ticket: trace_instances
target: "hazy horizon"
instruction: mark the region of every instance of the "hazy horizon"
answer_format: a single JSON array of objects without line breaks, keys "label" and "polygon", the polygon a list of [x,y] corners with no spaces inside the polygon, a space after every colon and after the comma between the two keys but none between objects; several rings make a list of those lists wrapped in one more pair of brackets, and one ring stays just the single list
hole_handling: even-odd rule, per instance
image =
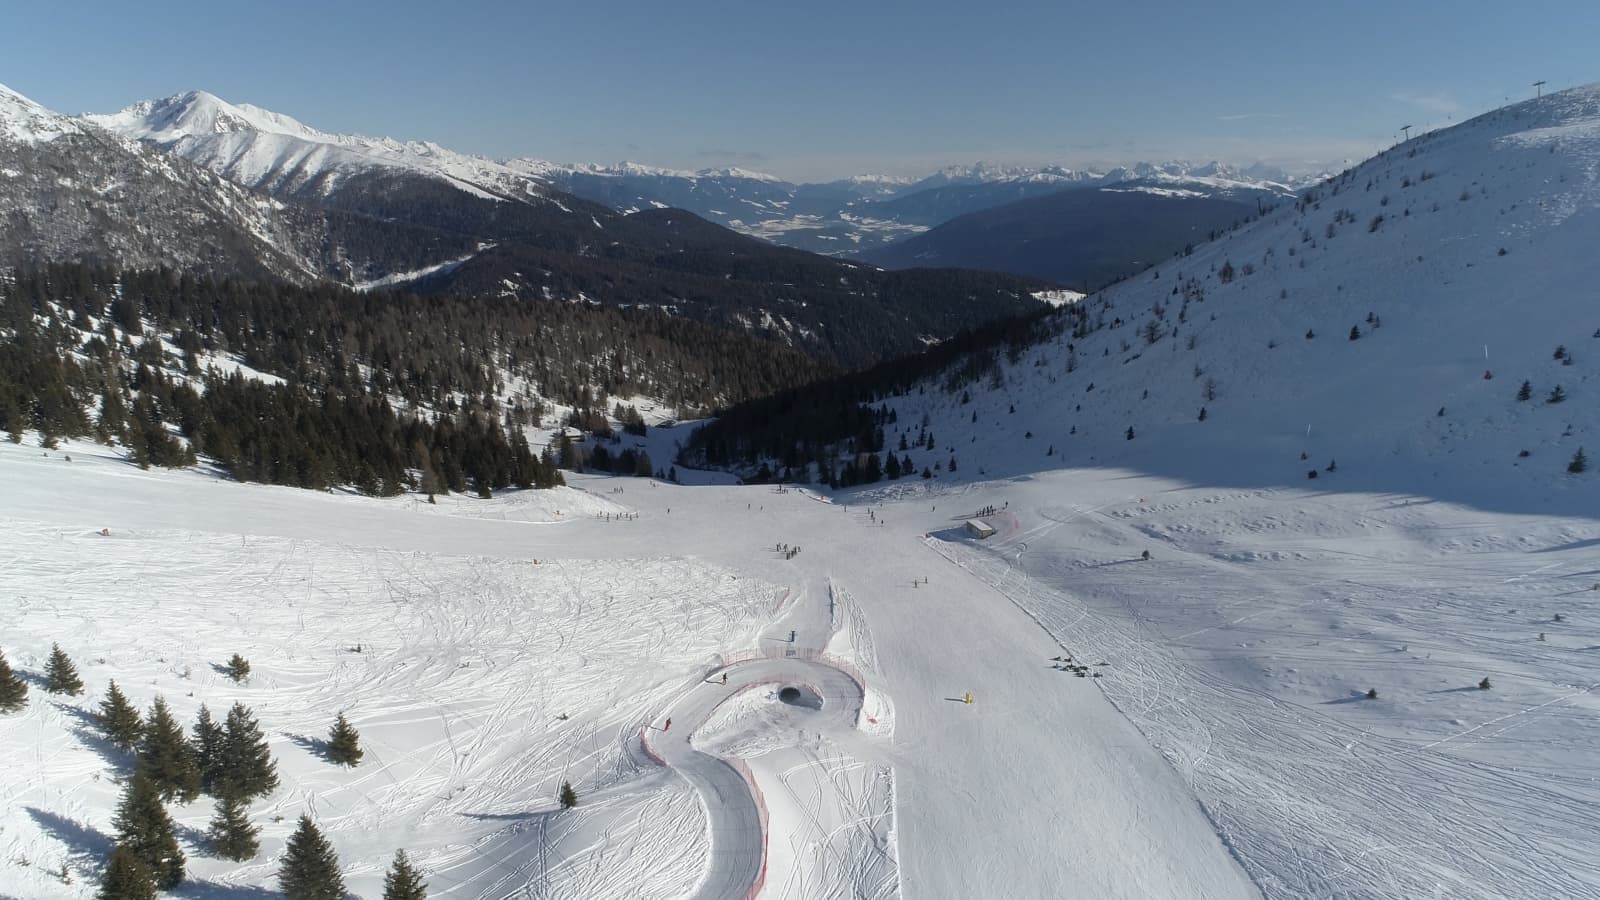
[{"label": "hazy horizon", "polygon": [[1012,1],[980,7],[950,2],[810,5],[805,15],[714,0],[671,9],[625,0],[601,14],[555,4],[356,2],[332,6],[289,0],[263,11],[172,0],[131,8],[105,0],[91,0],[68,9],[50,5],[10,10],[13,26],[0,33],[0,82],[61,113],[110,113],[136,102],[197,90],[282,113],[324,131],[429,141],[479,156],[606,164],[626,160],[671,169],[743,167],[802,183],[864,174],[919,176],[951,164],[1050,165],[1090,168],[1144,161],[1263,163],[1294,173],[1334,170],[1392,144],[1405,124],[1416,134],[1534,94],[1534,80],[1554,90],[1596,79],[1588,36],[1600,31],[1600,7],[1566,0],[1478,28],[1496,9],[1483,2],[1388,4],[1358,0],[1311,21],[1286,21],[1280,4],[1242,0],[1204,9],[1143,0],[1114,9]]}]

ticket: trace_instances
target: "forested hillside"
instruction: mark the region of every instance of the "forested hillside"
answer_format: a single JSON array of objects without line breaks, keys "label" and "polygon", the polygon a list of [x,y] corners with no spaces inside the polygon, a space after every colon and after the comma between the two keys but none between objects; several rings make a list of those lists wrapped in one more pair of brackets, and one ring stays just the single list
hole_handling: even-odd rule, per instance
[{"label": "forested hillside", "polygon": [[210,280],[166,271],[125,272],[62,264],[0,280],[0,423],[13,440],[34,429],[46,440],[87,434],[123,446],[140,465],[192,465],[196,452],[214,458],[238,479],[316,487],[350,484],[367,493],[394,493],[408,486],[431,492],[549,484],[558,481],[552,456],[533,453],[524,431],[560,409],[579,422],[605,419],[610,398],[651,397],[688,416],[804,383],[830,371],[801,353],[661,313],[493,298],[452,298]]}]

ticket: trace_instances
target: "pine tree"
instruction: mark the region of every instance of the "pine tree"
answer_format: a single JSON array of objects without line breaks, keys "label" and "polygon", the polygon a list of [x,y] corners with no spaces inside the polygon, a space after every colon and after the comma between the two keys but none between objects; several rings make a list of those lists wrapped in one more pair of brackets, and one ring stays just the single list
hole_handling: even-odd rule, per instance
[{"label": "pine tree", "polygon": [[1547,403],[1554,404],[1564,402],[1565,398],[1565,394],[1561,386],[1557,385],[1552,390],[1547,398]]},{"label": "pine tree", "polygon": [[1581,446],[1575,453],[1568,465],[1567,470],[1570,473],[1576,474],[1584,472],[1587,468],[1587,460]]},{"label": "pine tree", "polygon": [[575,807],[578,801],[574,790],[569,782],[564,781],[559,791],[558,798],[562,808],[567,809]]},{"label": "pine tree", "polygon": [[269,747],[249,709],[239,702],[230,709],[226,720],[218,765],[218,791],[222,794],[234,794],[247,801],[270,793],[278,787],[278,780]]},{"label": "pine tree", "polygon": [[137,710],[120,690],[113,679],[108,686],[106,697],[102,702],[96,721],[98,726],[112,744],[125,751],[134,749],[139,743],[144,729],[142,718]]},{"label": "pine tree", "polygon": [[253,858],[259,850],[259,828],[249,822],[245,801],[235,796],[224,796],[218,801],[216,813],[210,823],[208,834],[214,852],[220,857],[231,861],[238,862]]},{"label": "pine tree", "polygon": [[297,829],[288,841],[278,874],[279,886],[289,900],[343,900],[344,886],[337,856],[333,848],[308,816],[301,815]]},{"label": "pine tree", "polygon": [[164,801],[176,800],[186,805],[198,796],[201,786],[201,773],[194,750],[189,744],[181,727],[162,698],[157,696],[148,715],[138,758],[139,771],[149,778],[159,791]]},{"label": "pine tree", "polygon": [[422,881],[421,874],[411,864],[404,850],[397,850],[393,863],[385,878],[382,900],[426,900],[426,883]]},{"label": "pine tree", "polygon": [[1521,385],[1516,395],[1516,400],[1520,402],[1528,401],[1531,397],[1531,385],[1529,381],[1525,380]]},{"label": "pine tree", "polygon": [[151,870],[138,855],[124,846],[118,845],[111,852],[96,900],[156,900],[156,891]]},{"label": "pine tree", "polygon": [[1361,333],[1358,326],[1353,325],[1349,334],[1349,340],[1354,341],[1359,340],[1361,336]]},{"label": "pine tree", "polygon": [[343,712],[340,712],[329,733],[327,751],[328,759],[338,765],[358,766],[364,753],[359,744],[359,733],[350,725]]},{"label": "pine tree", "polygon": [[4,655],[0,652],[0,712],[14,712],[27,704],[28,686],[13,670]]},{"label": "pine tree", "polygon": [[173,888],[183,880],[185,858],[175,836],[173,824],[163,803],[158,786],[139,770],[129,783],[113,821],[117,836],[117,844],[139,858],[149,871],[156,886],[164,890]]},{"label": "pine tree", "polygon": [[240,683],[250,676],[251,668],[249,662],[238,653],[234,653],[226,665],[226,675],[236,683]]},{"label": "pine tree", "polygon": [[53,644],[51,654],[46,665],[46,689],[49,693],[75,696],[84,692],[83,684],[72,661],[58,644]]},{"label": "pine tree", "polygon": [[224,737],[223,727],[215,722],[207,706],[202,704],[192,730],[191,745],[194,749],[197,765],[200,769],[202,791],[215,796],[220,779],[222,755],[221,749]]}]

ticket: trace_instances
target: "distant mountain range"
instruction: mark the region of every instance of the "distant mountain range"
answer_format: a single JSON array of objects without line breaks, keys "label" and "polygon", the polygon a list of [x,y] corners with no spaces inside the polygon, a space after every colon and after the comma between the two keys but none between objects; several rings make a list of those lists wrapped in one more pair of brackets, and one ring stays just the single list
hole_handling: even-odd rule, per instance
[{"label": "distant mountain range", "polygon": [[819,184],[793,184],[769,175],[739,169],[692,172],[652,168],[626,163],[614,167],[557,165],[518,159],[508,165],[537,173],[562,190],[624,210],[664,206],[683,208],[731,228],[778,243],[820,253],[875,259],[878,250],[961,216],[1018,201],[1081,188],[1105,187],[1129,183],[1163,187],[1186,194],[1253,202],[1255,197],[1287,198],[1313,179],[1298,179],[1265,167],[1237,169],[1220,164],[1142,163],[1101,172],[1056,167],[1003,167],[983,164],[947,167],[920,179],[867,176]]},{"label": "distant mountain range", "polygon": [[1257,196],[1284,197],[1310,182],[1268,167],[1235,168],[1218,163],[1139,163],[1098,172],[1053,166],[1028,167],[979,164],[946,167],[920,178],[866,175],[822,183],[793,183],[777,176],[743,168],[679,170],[626,162],[615,165],[563,164],[524,158],[497,161],[455,152],[433,143],[324,132],[277,113],[196,91],[160,100],[143,101],[116,113],[82,118],[123,136],[153,142],[240,183],[283,197],[331,199],[376,169],[432,175],[471,193],[529,201],[566,193],[625,213],[663,207],[683,209],[723,226],[779,244],[828,255],[874,257],[878,249],[964,215],[1061,191],[1135,183],[1160,186],[1194,195],[1252,201]]},{"label": "distant mountain range", "polygon": [[526,163],[497,163],[431,145],[326,133],[257,107],[231,105],[201,92],[136,105],[113,115],[69,118],[5,89],[0,95],[0,267],[24,267],[59,261],[86,261],[121,267],[166,267],[221,276],[380,287],[651,308],[765,337],[836,365],[856,367],[914,350],[994,319],[1038,308],[1036,280],[968,272],[886,272],[741,236],[682,210],[647,210],[632,214],[564,192]]}]

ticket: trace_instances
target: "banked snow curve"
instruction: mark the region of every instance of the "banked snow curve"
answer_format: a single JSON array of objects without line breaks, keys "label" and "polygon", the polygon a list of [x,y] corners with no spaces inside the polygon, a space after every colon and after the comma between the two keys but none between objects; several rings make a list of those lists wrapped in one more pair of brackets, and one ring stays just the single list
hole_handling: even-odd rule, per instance
[{"label": "banked snow curve", "polygon": [[[765,801],[746,763],[737,757],[724,758],[701,752],[690,740],[722,703],[743,692],[768,686],[804,686],[814,692],[823,702],[816,714],[843,727],[854,728],[864,702],[864,684],[852,665],[825,655],[801,650],[804,656],[753,656],[715,669],[699,684],[682,695],[660,718],[640,729],[643,751],[658,764],[672,768],[695,788],[707,813],[711,844],[708,867],[694,895],[702,900],[745,900],[757,896],[764,883],[767,861],[768,827]],[[724,671],[729,676],[726,686],[720,681]],[[662,730],[669,718],[672,727]]]}]

